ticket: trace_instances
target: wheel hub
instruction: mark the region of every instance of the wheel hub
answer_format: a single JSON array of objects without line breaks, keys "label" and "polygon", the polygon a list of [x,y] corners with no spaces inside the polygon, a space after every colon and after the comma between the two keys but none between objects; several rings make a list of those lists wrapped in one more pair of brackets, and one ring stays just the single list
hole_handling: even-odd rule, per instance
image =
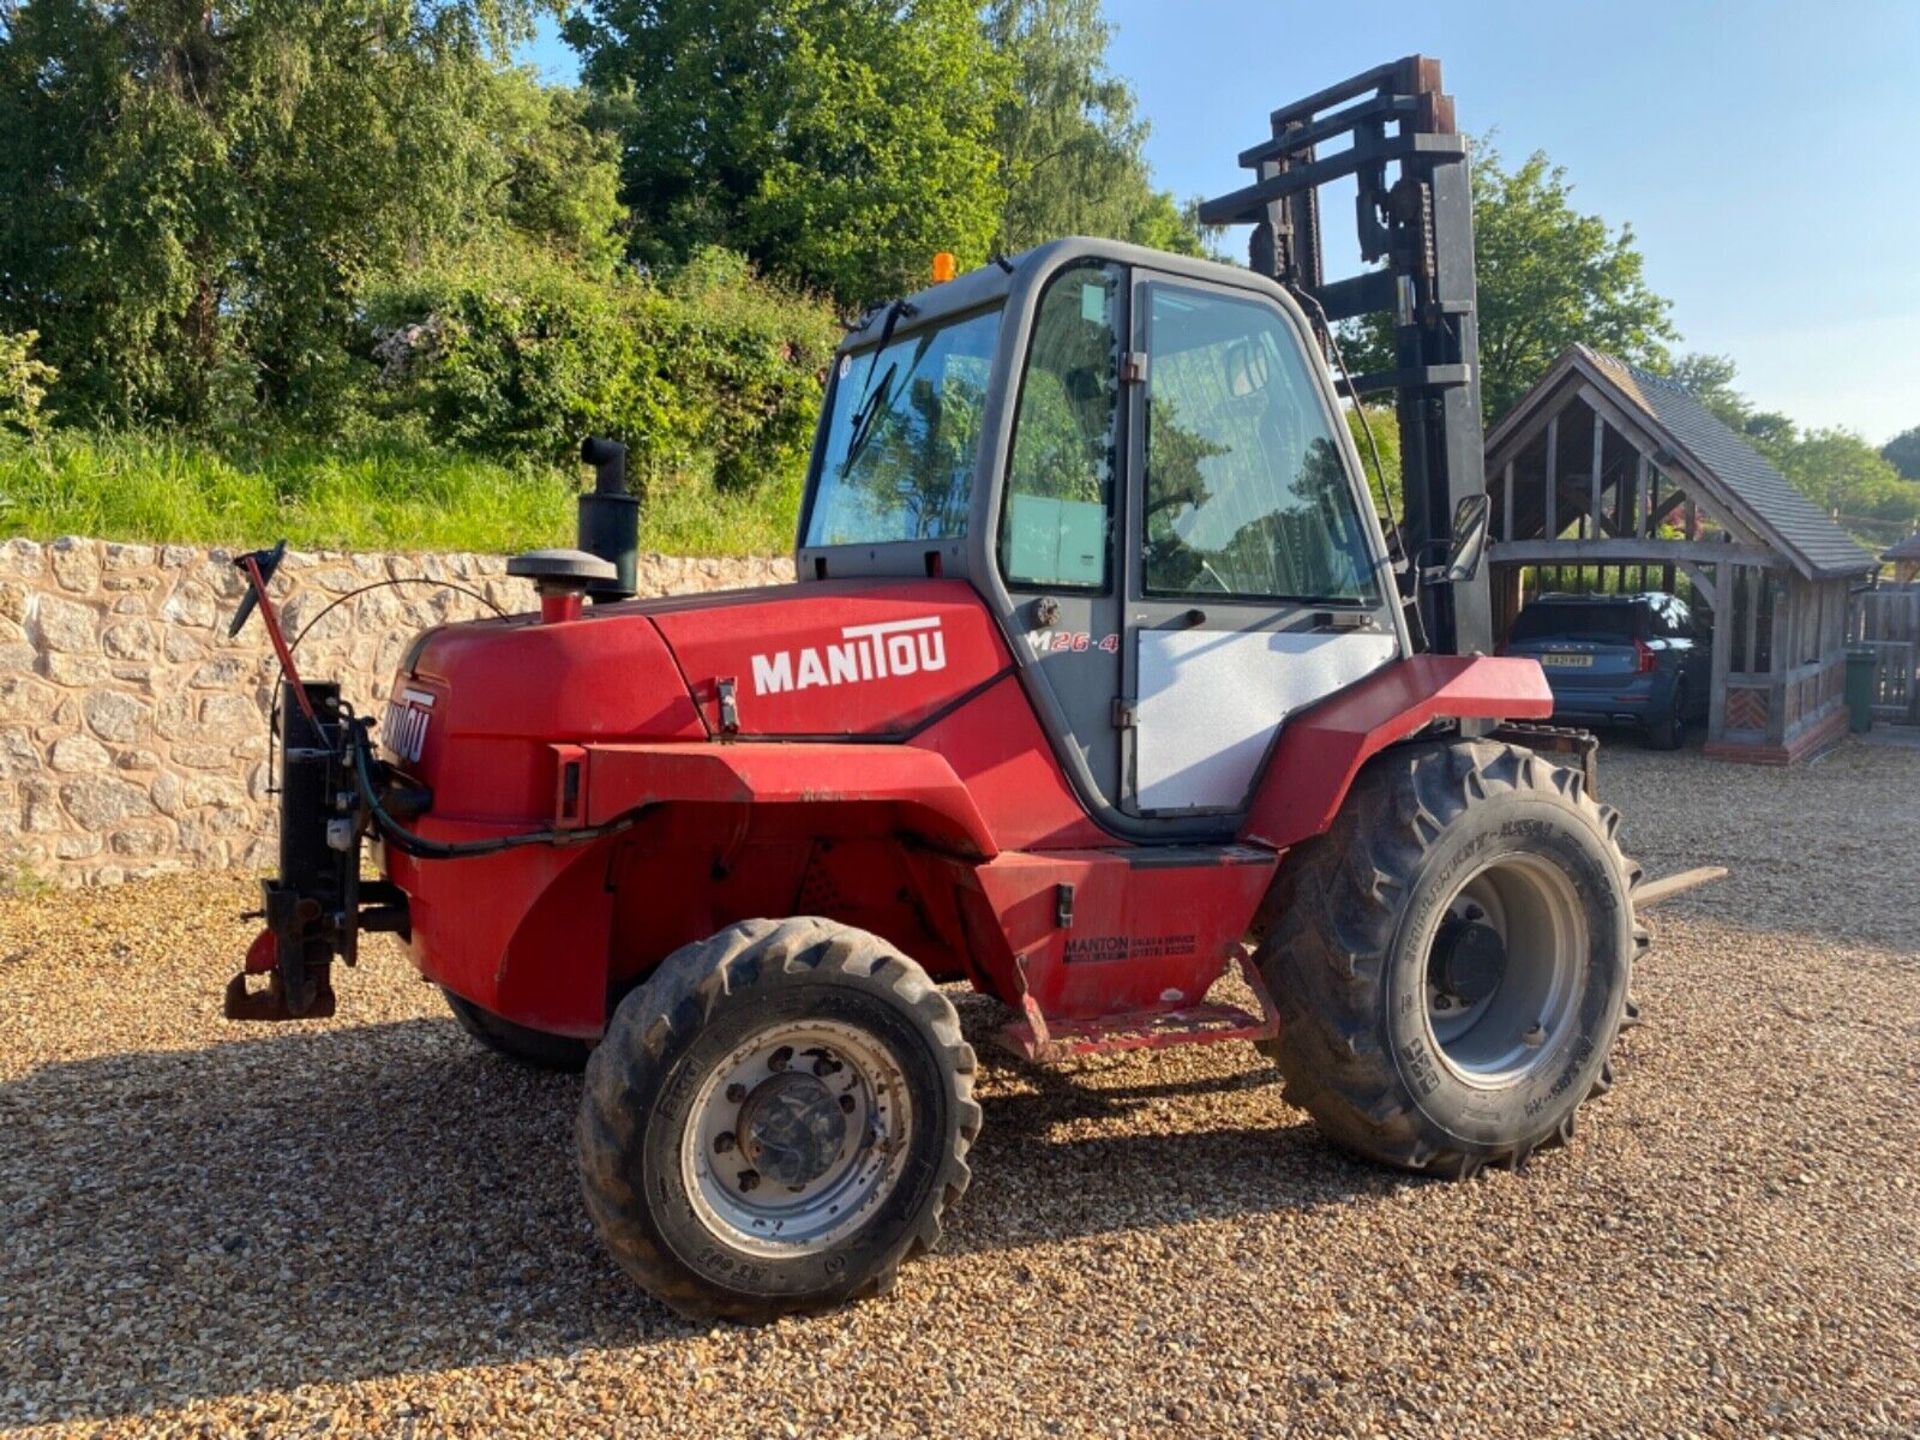
[{"label": "wheel hub", "polygon": [[900,1062],[877,1036],[855,1025],[812,1018],[777,1022],[747,1037],[709,1069],[696,1093],[681,1142],[681,1173],[696,1216],[728,1245],[773,1259],[821,1251],[859,1227],[891,1193],[904,1173],[914,1121],[908,1083]]},{"label": "wheel hub", "polygon": [[1469,1085],[1495,1086],[1509,1083],[1542,1062],[1553,1039],[1572,1023],[1589,935],[1572,881],[1556,865],[1536,857],[1509,854],[1480,869],[1459,888],[1430,946],[1426,971],[1427,1023],[1442,1062]]},{"label": "wheel hub", "polygon": [[1471,1007],[1490,997],[1498,988],[1505,973],[1507,962],[1505,941],[1497,929],[1480,919],[1449,918],[1437,938],[1431,963],[1434,982],[1458,1004]]},{"label": "wheel hub", "polygon": [[840,1156],[848,1135],[848,1118],[839,1101],[822,1080],[810,1074],[790,1071],[772,1076],[755,1087],[741,1106],[736,1132],[743,1157],[764,1180],[789,1187],[804,1187],[824,1175]]}]

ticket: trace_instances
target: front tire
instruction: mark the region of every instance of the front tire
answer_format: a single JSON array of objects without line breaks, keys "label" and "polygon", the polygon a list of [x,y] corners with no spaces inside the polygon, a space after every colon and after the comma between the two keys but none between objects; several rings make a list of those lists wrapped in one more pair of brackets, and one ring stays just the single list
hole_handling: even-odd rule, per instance
[{"label": "front tire", "polygon": [[1288,864],[1277,887],[1259,956],[1263,977],[1284,1012],[1281,1035],[1265,1047],[1287,1080],[1286,1099],[1308,1111],[1329,1139],[1358,1155],[1399,1168],[1465,1178],[1489,1163],[1519,1165],[1535,1150],[1570,1140],[1579,1104],[1612,1085],[1609,1055],[1622,1024],[1636,1016],[1629,994],[1632,963],[1648,942],[1635,920],[1631,892],[1640,874],[1615,843],[1616,815],[1593,802],[1581,776],[1514,745],[1465,741],[1390,751],[1361,774],[1331,830]]},{"label": "front tire", "polygon": [[970,1178],[965,1158],[982,1120],[971,1091],[976,1061],[951,1004],[919,966],[873,935],[818,918],[745,921],[671,955],[647,982],[624,999],[588,1065],[577,1131],[579,1165],[588,1211],[616,1260],[650,1293],[690,1319],[758,1322],[786,1313],[825,1308],[888,1290],[900,1263],[937,1243],[944,1211],[961,1197]]}]

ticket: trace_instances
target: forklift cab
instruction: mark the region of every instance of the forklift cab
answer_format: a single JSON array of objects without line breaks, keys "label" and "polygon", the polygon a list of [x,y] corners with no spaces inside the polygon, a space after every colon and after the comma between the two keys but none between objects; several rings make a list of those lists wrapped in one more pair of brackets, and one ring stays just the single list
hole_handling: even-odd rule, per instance
[{"label": "forklift cab", "polygon": [[1070,238],[936,286],[873,316],[839,348],[813,452],[797,554],[800,578],[965,576],[998,618],[1033,704],[1081,798],[1108,829],[1143,838],[1214,838],[1233,833],[1284,718],[1411,652],[1388,554],[1341,411],[1303,314],[1280,286],[1249,271],[1103,241]]}]

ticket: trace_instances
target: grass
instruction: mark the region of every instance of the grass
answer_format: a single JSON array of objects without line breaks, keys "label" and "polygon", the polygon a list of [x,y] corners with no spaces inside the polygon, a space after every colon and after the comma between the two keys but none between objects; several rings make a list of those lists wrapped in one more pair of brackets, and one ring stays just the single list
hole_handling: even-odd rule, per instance
[{"label": "grass", "polygon": [[[44,540],[71,534],[121,541],[255,547],[284,537],[297,549],[424,550],[504,553],[572,542],[575,494],[582,478],[566,467],[499,461],[391,439],[327,443],[287,438],[225,447],[162,433],[61,431],[38,444],[0,437],[0,537],[19,535]],[[774,480],[750,492],[720,493],[701,475],[674,475],[651,481],[642,524],[642,548],[685,556],[781,553],[791,549],[798,485]]]}]

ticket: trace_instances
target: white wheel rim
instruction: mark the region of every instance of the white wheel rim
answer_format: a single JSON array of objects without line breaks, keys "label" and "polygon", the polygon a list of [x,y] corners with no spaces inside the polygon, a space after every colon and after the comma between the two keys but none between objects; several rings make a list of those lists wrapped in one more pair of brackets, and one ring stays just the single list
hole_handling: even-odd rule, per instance
[{"label": "white wheel rim", "polygon": [[717,1238],[737,1249],[776,1259],[820,1252],[855,1232],[894,1190],[905,1168],[914,1117],[905,1072],[885,1045],[862,1028],[837,1022],[809,1019],[776,1023],[748,1036],[710,1070],[693,1102],[681,1147],[682,1178],[696,1215]]},{"label": "white wheel rim", "polygon": [[1536,856],[1505,856],[1479,869],[1462,884],[1447,907],[1448,916],[1488,924],[1498,933],[1505,948],[1505,967],[1497,987],[1473,1004],[1456,1007],[1439,990],[1430,963],[1424,978],[1427,1026],[1434,1048],[1447,1068],[1466,1083],[1489,1088],[1509,1084],[1548,1058],[1577,1011],[1583,962],[1589,943],[1587,922],[1570,878],[1553,863]]}]

